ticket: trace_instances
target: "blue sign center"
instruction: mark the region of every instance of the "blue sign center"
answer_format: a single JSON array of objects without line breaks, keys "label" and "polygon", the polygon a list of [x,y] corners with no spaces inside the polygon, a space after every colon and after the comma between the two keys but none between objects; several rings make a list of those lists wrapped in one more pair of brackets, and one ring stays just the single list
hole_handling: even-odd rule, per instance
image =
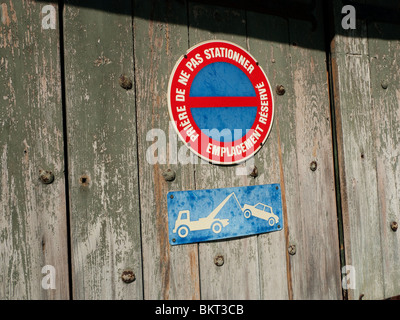
[{"label": "blue sign center", "polygon": [[232,64],[224,62],[216,62],[208,65],[199,71],[192,83],[189,96],[192,97],[203,97],[205,102],[203,106],[191,107],[191,111],[194,121],[204,134],[217,141],[224,142],[232,142],[246,135],[247,131],[252,128],[257,114],[257,106],[245,103],[243,99],[238,100],[238,105],[234,105],[224,106],[224,99],[216,99],[215,105],[210,106],[212,98],[221,97],[229,98],[236,97],[256,97],[256,92],[250,80],[242,70]]}]

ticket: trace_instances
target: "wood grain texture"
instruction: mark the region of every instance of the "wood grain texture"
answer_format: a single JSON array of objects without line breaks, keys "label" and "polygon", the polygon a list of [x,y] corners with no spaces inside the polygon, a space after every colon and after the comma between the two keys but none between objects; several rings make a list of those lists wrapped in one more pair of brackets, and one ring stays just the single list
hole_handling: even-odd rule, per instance
[{"label": "wood grain texture", "polygon": [[[260,295],[259,272],[257,242],[257,237],[253,236],[229,241],[203,243],[199,245],[200,277],[202,299],[258,299]],[[215,39],[232,41],[246,49],[246,19],[245,12],[214,6],[206,6],[193,3],[189,3],[189,41],[191,46],[203,41]],[[250,185],[252,178],[247,175],[240,176],[236,174],[236,166],[227,167],[208,164],[200,161],[195,167],[196,189],[202,189],[228,187]],[[224,255],[224,266],[219,267],[214,264],[214,258],[218,255]]]},{"label": "wood grain texture", "polygon": [[[72,247],[73,299],[141,299],[143,295],[138,176],[135,95],[134,90],[123,89],[119,84],[119,78],[122,73],[133,80],[134,74],[132,20],[132,10],[131,1],[99,2],[92,1],[88,7],[80,7],[78,1],[67,1],[65,5],[64,20],[64,33],[67,119],[69,165],[70,209]],[[121,275],[124,270],[132,270],[136,276],[136,280],[129,284],[122,282]]]},{"label": "wood grain texture", "polygon": [[[332,139],[330,127],[330,112],[323,46],[323,33],[321,21],[317,30],[311,32],[309,24],[263,16],[263,18],[248,12],[247,30],[251,52],[260,62],[270,76],[273,88],[280,84],[285,87],[286,93],[282,96],[275,94],[275,124],[270,137],[260,153],[256,155],[256,165],[281,183],[283,195],[284,221],[285,231],[278,237],[278,233],[259,236],[260,263],[274,263],[261,276],[265,297],[299,299],[340,299],[341,295],[336,214],[336,201],[334,191],[334,177],[332,155]],[[263,238],[269,239],[276,236],[276,241],[271,248],[274,260],[271,260],[260,245]],[[287,247],[292,244],[296,246],[296,254],[292,256],[287,254]],[[277,272],[274,282],[268,282],[270,270]],[[312,172],[309,165],[313,161],[317,161],[317,170]],[[266,177],[260,176],[256,181],[261,182]],[[267,179],[264,183],[272,183]]]},{"label": "wood grain texture", "polygon": [[[399,141],[400,135],[400,79],[399,75],[400,67],[400,40],[381,39],[382,35],[391,35],[393,39],[399,39],[400,33],[400,27],[394,25],[370,22],[368,26],[368,41],[370,64],[370,79],[371,95],[372,119],[374,130],[373,142],[376,150],[377,190],[379,207],[379,223],[380,229],[383,271],[384,299],[399,295],[400,289],[400,284],[398,280],[400,276],[400,240],[398,231],[393,233],[390,226],[392,222],[400,223],[400,169],[399,165],[400,147]],[[393,1],[385,3],[393,8],[398,7],[398,3]]]},{"label": "wood grain texture", "polygon": [[[42,5],[34,1],[2,1],[0,7],[0,160],[0,299],[69,299],[67,234],[64,167],[60,63],[58,22],[55,29],[42,30]],[[55,269],[55,289],[43,289],[41,283],[44,276],[41,272],[44,265],[52,265]],[[42,184],[39,180],[39,170],[48,170],[54,173],[55,179],[52,184]],[[56,11],[58,4],[52,3]]]},{"label": "wood grain texture", "polygon": [[[315,30],[306,22],[186,0],[143,0],[91,1],[65,0],[62,40],[57,20],[56,29],[42,30],[42,6],[50,4],[58,11],[57,3],[22,0],[3,0],[0,8],[0,299],[68,299],[71,278],[73,299],[342,299],[331,118],[322,5],[319,1],[313,14],[318,19]],[[381,299],[399,295],[399,231],[393,232],[389,226],[392,221],[400,222],[399,205],[400,189],[399,145],[400,97],[400,27],[372,21],[357,20],[357,30],[342,30],[342,1],[335,0],[333,10],[336,36],[331,44],[333,91],[346,264],[355,267],[355,289],[348,290],[349,299]],[[225,166],[208,164],[190,152],[177,136],[170,122],[167,101],[168,81],[175,64],[189,47],[211,39],[228,40],[248,50],[264,69],[274,91],[275,109],[274,122],[269,138],[254,158],[241,165]],[[172,246],[168,243],[167,195],[168,191],[218,188],[267,184],[280,183],[282,191],[284,230],[267,234],[196,244]],[[43,290],[41,268],[50,264],[56,269],[56,290]],[[61,70],[62,58],[65,64],[66,129],[67,137],[63,137]],[[69,204],[65,202],[64,143],[68,143]],[[56,180],[47,186],[39,181],[39,170],[51,170]],[[68,260],[67,206],[70,212],[72,259]],[[137,279],[129,284],[122,282],[121,273],[132,269]],[[132,80],[132,88],[121,88],[119,80],[121,74]],[[168,168],[176,173],[175,181],[166,181],[163,175]],[[213,259],[218,255],[224,256],[224,266],[216,266]],[[276,85],[284,85],[286,92],[281,97],[275,93]],[[385,1],[385,8],[399,7],[396,0]],[[288,255],[288,245],[296,245],[296,255]],[[258,177],[248,176],[255,165],[258,169]],[[364,4],[381,5],[378,0],[364,0]],[[311,161],[317,162],[316,171],[310,170]],[[64,46],[64,53],[60,52],[60,40]]]},{"label": "wood grain texture", "polygon": [[[290,176],[285,180],[287,184],[296,183],[297,204],[292,206],[292,210],[288,210],[289,242],[296,245],[296,254],[290,258],[294,299],[341,299],[341,293],[339,250],[333,157],[332,140],[330,117],[330,106],[324,47],[324,38],[322,4],[318,2],[314,13],[318,20],[316,29],[312,31],[309,24],[302,22],[290,20],[289,26],[291,65],[293,82],[290,93],[294,95],[295,139],[295,150],[297,161],[297,178]],[[317,165],[316,171],[311,170],[310,165],[314,160]],[[280,123],[287,126],[287,122]]]},{"label": "wood grain texture", "polygon": [[[338,34],[333,44],[334,85],[336,116],[339,121],[337,125],[344,226],[346,264],[355,267],[355,288],[349,290],[349,299],[381,299],[390,297],[398,294],[398,235],[390,230],[390,222],[398,220],[398,179],[399,175],[396,162],[398,156],[397,139],[398,124],[396,120],[399,107],[398,98],[399,87],[396,81],[399,62],[397,53],[399,46],[398,40],[394,40],[400,31],[398,27],[364,20],[358,21],[356,30],[341,30],[341,16],[336,15],[335,27]],[[387,8],[397,8],[398,3],[388,1],[383,5]],[[378,1],[367,1],[363,4],[384,6]],[[341,7],[341,2],[337,1],[336,8]],[[389,83],[386,90],[384,82]]]},{"label": "wood grain texture", "polygon": [[[172,190],[183,190],[194,189],[194,175],[193,166],[190,161],[191,153],[179,140],[169,119],[167,96],[169,77],[176,63],[188,48],[187,23],[187,10],[185,2],[157,0],[158,1],[136,1],[135,6],[134,34],[135,38],[135,68],[138,121],[138,159],[140,166],[140,182],[144,292],[145,299],[200,299],[198,252],[197,244],[178,246],[170,246],[168,238],[168,226],[167,193]],[[163,174],[168,168],[176,173],[175,181],[170,182],[165,181]]]},{"label": "wood grain texture", "polygon": [[[281,187],[284,213],[282,222],[284,227],[282,231],[259,235],[258,240],[260,283],[260,299],[287,299],[292,298],[291,286],[290,261],[287,252],[288,239],[287,206],[295,203],[296,196],[289,196],[287,192],[293,195],[297,194],[291,189],[297,185],[293,183],[285,183],[285,176],[291,175],[296,178],[294,141],[290,136],[293,132],[288,125],[281,135],[279,123],[290,123],[294,121],[291,117],[293,113],[289,106],[293,105],[293,97],[289,93],[279,97],[275,92],[276,85],[283,85],[287,89],[292,82],[291,73],[291,64],[289,52],[288,23],[286,19],[279,18],[251,12],[247,12],[247,32],[249,52],[253,55],[265,72],[270,82],[274,97],[275,115],[272,130],[265,144],[255,157],[255,164],[260,175],[252,180],[251,184],[261,184],[280,183]],[[282,154],[285,153],[285,161]],[[288,202],[288,198],[293,199]]]},{"label": "wood grain texture", "polygon": [[[287,73],[279,80],[286,81],[288,98],[282,101],[293,103],[278,110],[273,133],[266,143],[270,145],[254,157],[262,173],[271,165],[276,168],[269,178],[267,174],[254,180],[248,176],[238,176],[234,167],[225,167],[200,164],[196,166],[196,188],[239,186],[264,183],[281,182],[284,190],[284,206],[288,221],[284,233],[239,239],[223,242],[200,244],[199,249],[200,270],[208,270],[205,278],[201,273],[201,287],[202,297],[211,299],[228,298],[284,298],[288,297],[296,299],[337,299],[341,296],[335,195],[332,153],[332,141],[329,118],[330,114],[325,58],[325,53],[306,48],[323,49],[323,33],[322,26],[315,32],[311,32],[309,24],[290,21],[289,25],[276,32],[287,35],[289,30],[290,38],[285,40],[299,45],[282,47],[278,50],[286,50],[286,59],[280,56],[276,58]],[[256,54],[262,47],[259,57],[267,68],[266,59],[273,52],[273,47],[267,40],[277,38],[275,33],[261,34],[259,23],[267,21],[266,16],[262,21],[252,14],[247,22],[245,12],[209,6],[193,5],[189,9],[189,37],[191,45],[208,39],[224,39],[232,41],[247,48],[253,43]],[[269,265],[279,278],[280,291],[273,292],[267,281],[271,271],[263,269]],[[212,266],[213,257],[218,254],[226,255],[226,262],[222,268]],[[297,254],[289,258],[286,250],[288,243],[297,245]],[[265,241],[270,241],[275,235],[276,239],[272,251],[268,252]],[[214,25],[204,27],[205,16],[214,17]],[[310,170],[310,161],[318,161],[319,167],[315,173]],[[275,154],[270,154],[275,145]],[[276,260],[271,262],[272,256]]]}]

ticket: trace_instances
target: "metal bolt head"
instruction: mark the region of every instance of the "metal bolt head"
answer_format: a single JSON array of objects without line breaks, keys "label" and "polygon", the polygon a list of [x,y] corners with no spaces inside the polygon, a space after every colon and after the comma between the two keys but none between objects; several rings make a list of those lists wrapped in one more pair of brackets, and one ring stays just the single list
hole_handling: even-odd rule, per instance
[{"label": "metal bolt head", "polygon": [[384,89],[387,89],[388,87],[388,82],[385,80],[384,79],[381,83],[381,87]]},{"label": "metal bolt head", "polygon": [[392,230],[392,231],[396,232],[398,228],[398,223],[396,221],[392,221],[390,225],[390,226]]},{"label": "metal bolt head", "polygon": [[258,169],[255,165],[251,173],[250,174],[251,177],[256,178],[258,175]]},{"label": "metal bolt head", "polygon": [[130,78],[124,75],[121,75],[119,78],[119,84],[123,89],[128,90],[132,89],[133,86],[132,81]]},{"label": "metal bolt head", "polygon": [[317,167],[317,162],[316,161],[312,161],[310,164],[310,170],[312,171],[316,171]]},{"label": "metal bolt head", "polygon": [[40,169],[39,172],[39,180],[44,184],[51,184],[54,180],[54,175],[51,171],[43,170]]},{"label": "metal bolt head", "polygon": [[296,246],[294,244],[290,244],[292,245],[289,245],[288,249],[288,253],[291,255],[297,254],[296,253]]},{"label": "metal bolt head", "polygon": [[223,265],[224,263],[224,257],[221,255],[216,255],[214,259],[214,264],[219,267]]},{"label": "metal bolt head", "polygon": [[282,85],[278,85],[276,88],[276,93],[279,95],[284,95],[286,91],[285,90],[284,86]]},{"label": "metal bolt head", "polygon": [[123,282],[126,283],[131,283],[136,280],[136,277],[133,271],[131,270],[125,270],[124,272],[123,270],[121,277]]},{"label": "metal bolt head", "polygon": [[165,180],[165,181],[169,181],[170,182],[175,180],[176,175],[175,171],[171,169],[166,169],[168,170],[165,170],[162,174]]}]

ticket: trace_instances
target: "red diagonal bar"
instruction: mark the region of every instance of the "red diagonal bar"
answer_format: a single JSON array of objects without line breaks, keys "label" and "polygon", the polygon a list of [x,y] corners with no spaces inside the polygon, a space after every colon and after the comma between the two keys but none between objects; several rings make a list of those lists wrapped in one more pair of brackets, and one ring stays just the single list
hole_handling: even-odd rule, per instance
[{"label": "red diagonal bar", "polygon": [[255,97],[188,97],[188,106],[192,108],[199,108],[220,107],[257,107],[259,103],[259,98]]}]

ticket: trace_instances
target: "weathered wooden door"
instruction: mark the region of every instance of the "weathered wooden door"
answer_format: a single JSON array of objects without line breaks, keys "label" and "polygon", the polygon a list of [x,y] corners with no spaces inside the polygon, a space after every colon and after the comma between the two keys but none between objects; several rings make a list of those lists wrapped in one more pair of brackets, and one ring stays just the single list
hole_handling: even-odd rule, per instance
[{"label": "weathered wooden door", "polygon": [[[397,77],[400,29],[390,22],[379,23],[367,19],[357,20],[356,30],[343,30],[341,23],[343,2],[334,1],[328,5],[322,1],[287,1],[278,5],[255,1],[233,5],[228,1],[141,0],[89,1],[66,0],[61,2],[3,0],[0,7],[0,153],[0,298],[7,299],[332,299],[352,298],[378,299],[400,295],[398,237],[391,222],[399,220],[397,122],[400,88]],[[193,44],[212,39],[229,40],[248,50],[264,70],[274,90],[275,111],[273,128],[267,141],[253,159],[236,166],[211,165],[194,156],[178,138],[170,122],[167,104],[168,80],[176,62]],[[167,191],[256,185],[279,183],[281,187],[284,225],[281,231],[229,240],[177,246],[168,243]],[[343,288],[341,269],[351,267]]]}]

